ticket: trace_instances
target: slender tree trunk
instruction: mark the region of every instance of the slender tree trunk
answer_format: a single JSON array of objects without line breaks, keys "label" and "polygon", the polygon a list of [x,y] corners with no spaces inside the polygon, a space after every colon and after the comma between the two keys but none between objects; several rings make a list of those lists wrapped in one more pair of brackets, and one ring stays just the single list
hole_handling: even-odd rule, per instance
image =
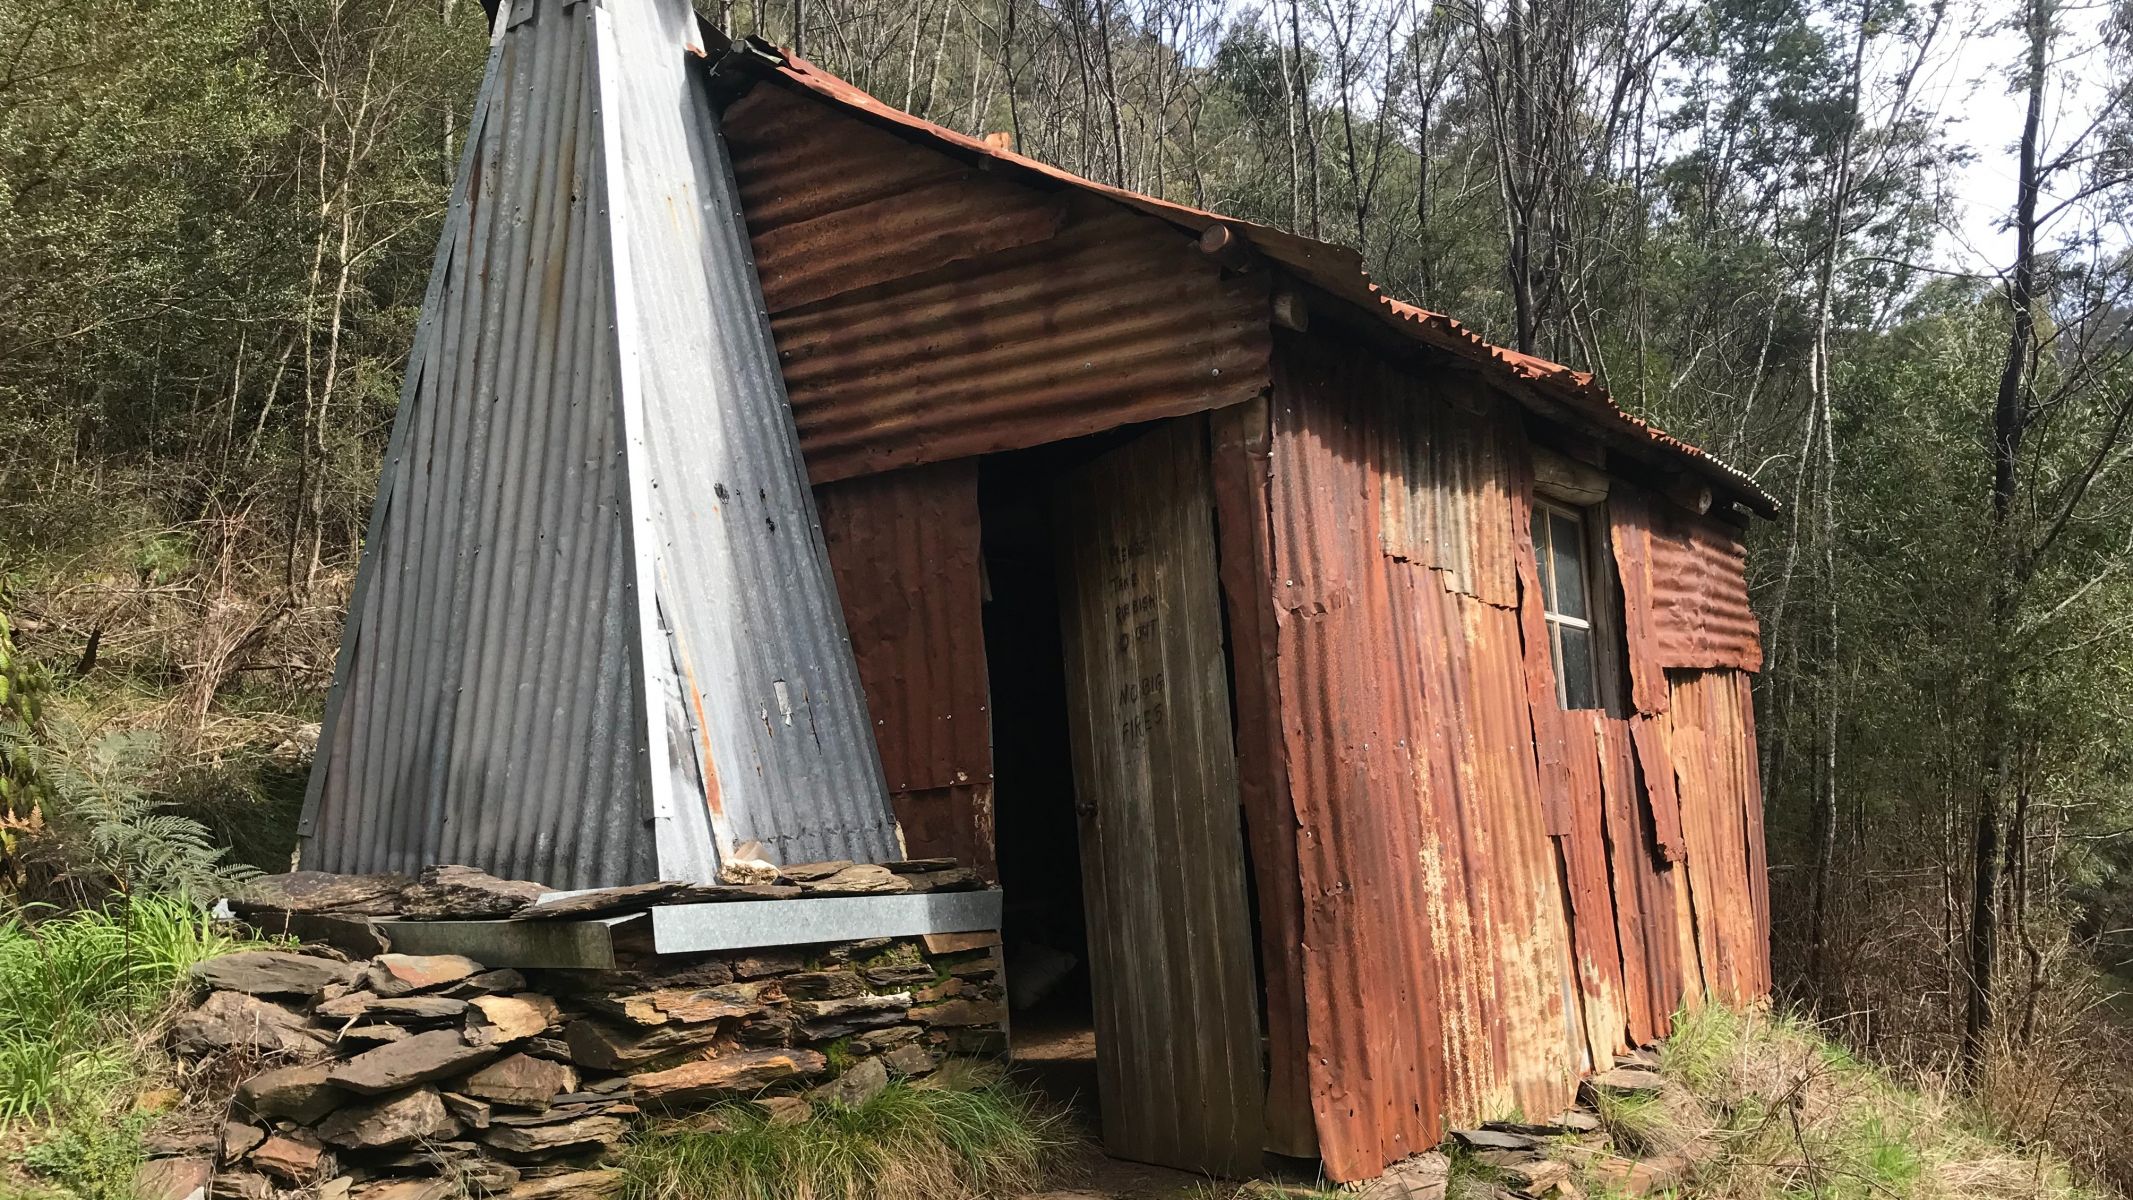
[{"label": "slender tree trunk", "polygon": [[1833,392],[1831,348],[1836,268],[1846,242],[1855,145],[1870,15],[1864,2],[1858,15],[1847,90],[1849,111],[1837,146],[1837,160],[1828,200],[1823,250],[1817,270],[1814,339],[1809,362],[1812,421],[1819,461],[1814,468],[1820,477],[1816,532],[1823,571],[1823,644],[1818,671],[1819,739],[1815,806],[1815,873],[1811,886],[1808,979],[1819,990],[1831,984],[1826,958],[1835,874],[1839,792],[1838,734],[1842,719],[1837,670],[1840,613],[1836,557],[1837,534],[1834,499],[1837,458],[1833,435]]},{"label": "slender tree trunk", "polygon": [[2025,23],[2028,36],[2027,105],[2021,141],[2015,221],[2016,257],[2009,283],[2009,338],[1993,406],[1993,476],[1991,506],[1995,563],[1990,607],[1992,663],[1983,713],[1984,750],[1972,850],[1972,891],[1969,936],[1969,982],[1962,1052],[1964,1068],[1974,1074],[1981,1061],[1995,1022],[2003,797],[2010,791],[2014,733],[2010,725],[2013,637],[2022,553],[2016,521],[2019,458],[2029,419],[2024,394],[2034,337],[2039,147],[2053,0],[2028,0]]},{"label": "slender tree trunk", "polygon": [[1292,121],[1300,122],[1308,169],[1309,231],[1313,238],[1321,237],[1321,205],[1319,148],[1310,109],[1309,82],[1304,69],[1299,0],[1289,0],[1289,13],[1295,70]]}]

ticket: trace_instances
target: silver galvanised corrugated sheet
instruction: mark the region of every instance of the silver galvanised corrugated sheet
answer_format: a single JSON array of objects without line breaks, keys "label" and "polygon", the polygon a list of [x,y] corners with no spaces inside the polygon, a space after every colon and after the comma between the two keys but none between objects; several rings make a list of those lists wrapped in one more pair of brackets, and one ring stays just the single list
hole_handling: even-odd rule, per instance
[{"label": "silver galvanised corrugated sheet", "polygon": [[708,810],[720,843],[759,838],[779,861],[890,858],[897,846],[881,769],[746,237],[731,165],[708,95],[695,16],[686,0],[609,0],[597,8],[606,161],[622,295],[621,355],[640,561],[654,573],[680,694],[707,777],[694,797],[676,779],[675,811]]},{"label": "silver galvanised corrugated sheet", "polygon": [[452,861],[565,887],[712,874],[729,838],[762,837],[785,859],[892,856],[897,838],[748,261],[731,220],[732,186],[689,46],[695,29],[685,0],[529,0],[503,12],[429,289],[357,583],[302,826],[305,866],[341,871],[406,870]]}]

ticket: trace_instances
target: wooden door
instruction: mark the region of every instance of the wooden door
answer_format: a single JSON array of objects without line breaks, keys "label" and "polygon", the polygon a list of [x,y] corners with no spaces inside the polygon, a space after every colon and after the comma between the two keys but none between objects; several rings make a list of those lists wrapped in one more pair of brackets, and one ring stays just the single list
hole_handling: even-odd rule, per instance
[{"label": "wooden door", "polygon": [[1260,1166],[1264,1083],[1239,801],[1221,619],[1204,418],[1173,419],[1063,480],[1056,509],[1061,548],[1061,607],[1094,1002],[1102,1125],[1107,1151],[1116,1157],[1217,1174],[1255,1173]]}]

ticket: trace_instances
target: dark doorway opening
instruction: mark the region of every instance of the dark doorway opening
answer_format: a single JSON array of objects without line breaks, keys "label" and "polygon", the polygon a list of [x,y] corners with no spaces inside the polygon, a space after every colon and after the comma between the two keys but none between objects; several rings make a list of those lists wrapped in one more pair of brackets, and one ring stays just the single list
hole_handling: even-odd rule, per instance
[{"label": "dark doorway opening", "polygon": [[1003,938],[1010,992],[1012,1052],[1034,1084],[1060,1103],[1071,1104],[1095,1126],[1097,1086],[1091,983],[1059,603],[1058,550],[1053,534],[1052,495],[1062,466],[1089,454],[1052,446],[982,460],[979,487],[985,581],[984,630],[993,716],[996,854],[1004,895]]}]

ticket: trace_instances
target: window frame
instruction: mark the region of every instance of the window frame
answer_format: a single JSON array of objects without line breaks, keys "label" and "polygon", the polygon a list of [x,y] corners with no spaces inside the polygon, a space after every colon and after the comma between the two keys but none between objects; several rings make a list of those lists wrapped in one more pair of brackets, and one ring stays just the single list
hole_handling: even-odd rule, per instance
[{"label": "window frame", "polygon": [[[1532,540],[1536,542],[1536,569],[1543,618],[1548,634],[1551,666],[1558,705],[1567,712],[1605,708],[1599,648],[1602,632],[1597,619],[1601,607],[1592,564],[1591,525],[1586,509],[1538,496],[1534,497]],[[1560,581],[1555,569],[1558,551],[1556,519],[1568,522],[1575,530],[1573,547],[1586,616],[1581,618],[1559,611]],[[1564,669],[1565,654],[1562,630],[1567,627],[1584,631],[1588,677],[1593,681],[1591,703],[1573,706],[1568,695],[1568,673]]]}]

